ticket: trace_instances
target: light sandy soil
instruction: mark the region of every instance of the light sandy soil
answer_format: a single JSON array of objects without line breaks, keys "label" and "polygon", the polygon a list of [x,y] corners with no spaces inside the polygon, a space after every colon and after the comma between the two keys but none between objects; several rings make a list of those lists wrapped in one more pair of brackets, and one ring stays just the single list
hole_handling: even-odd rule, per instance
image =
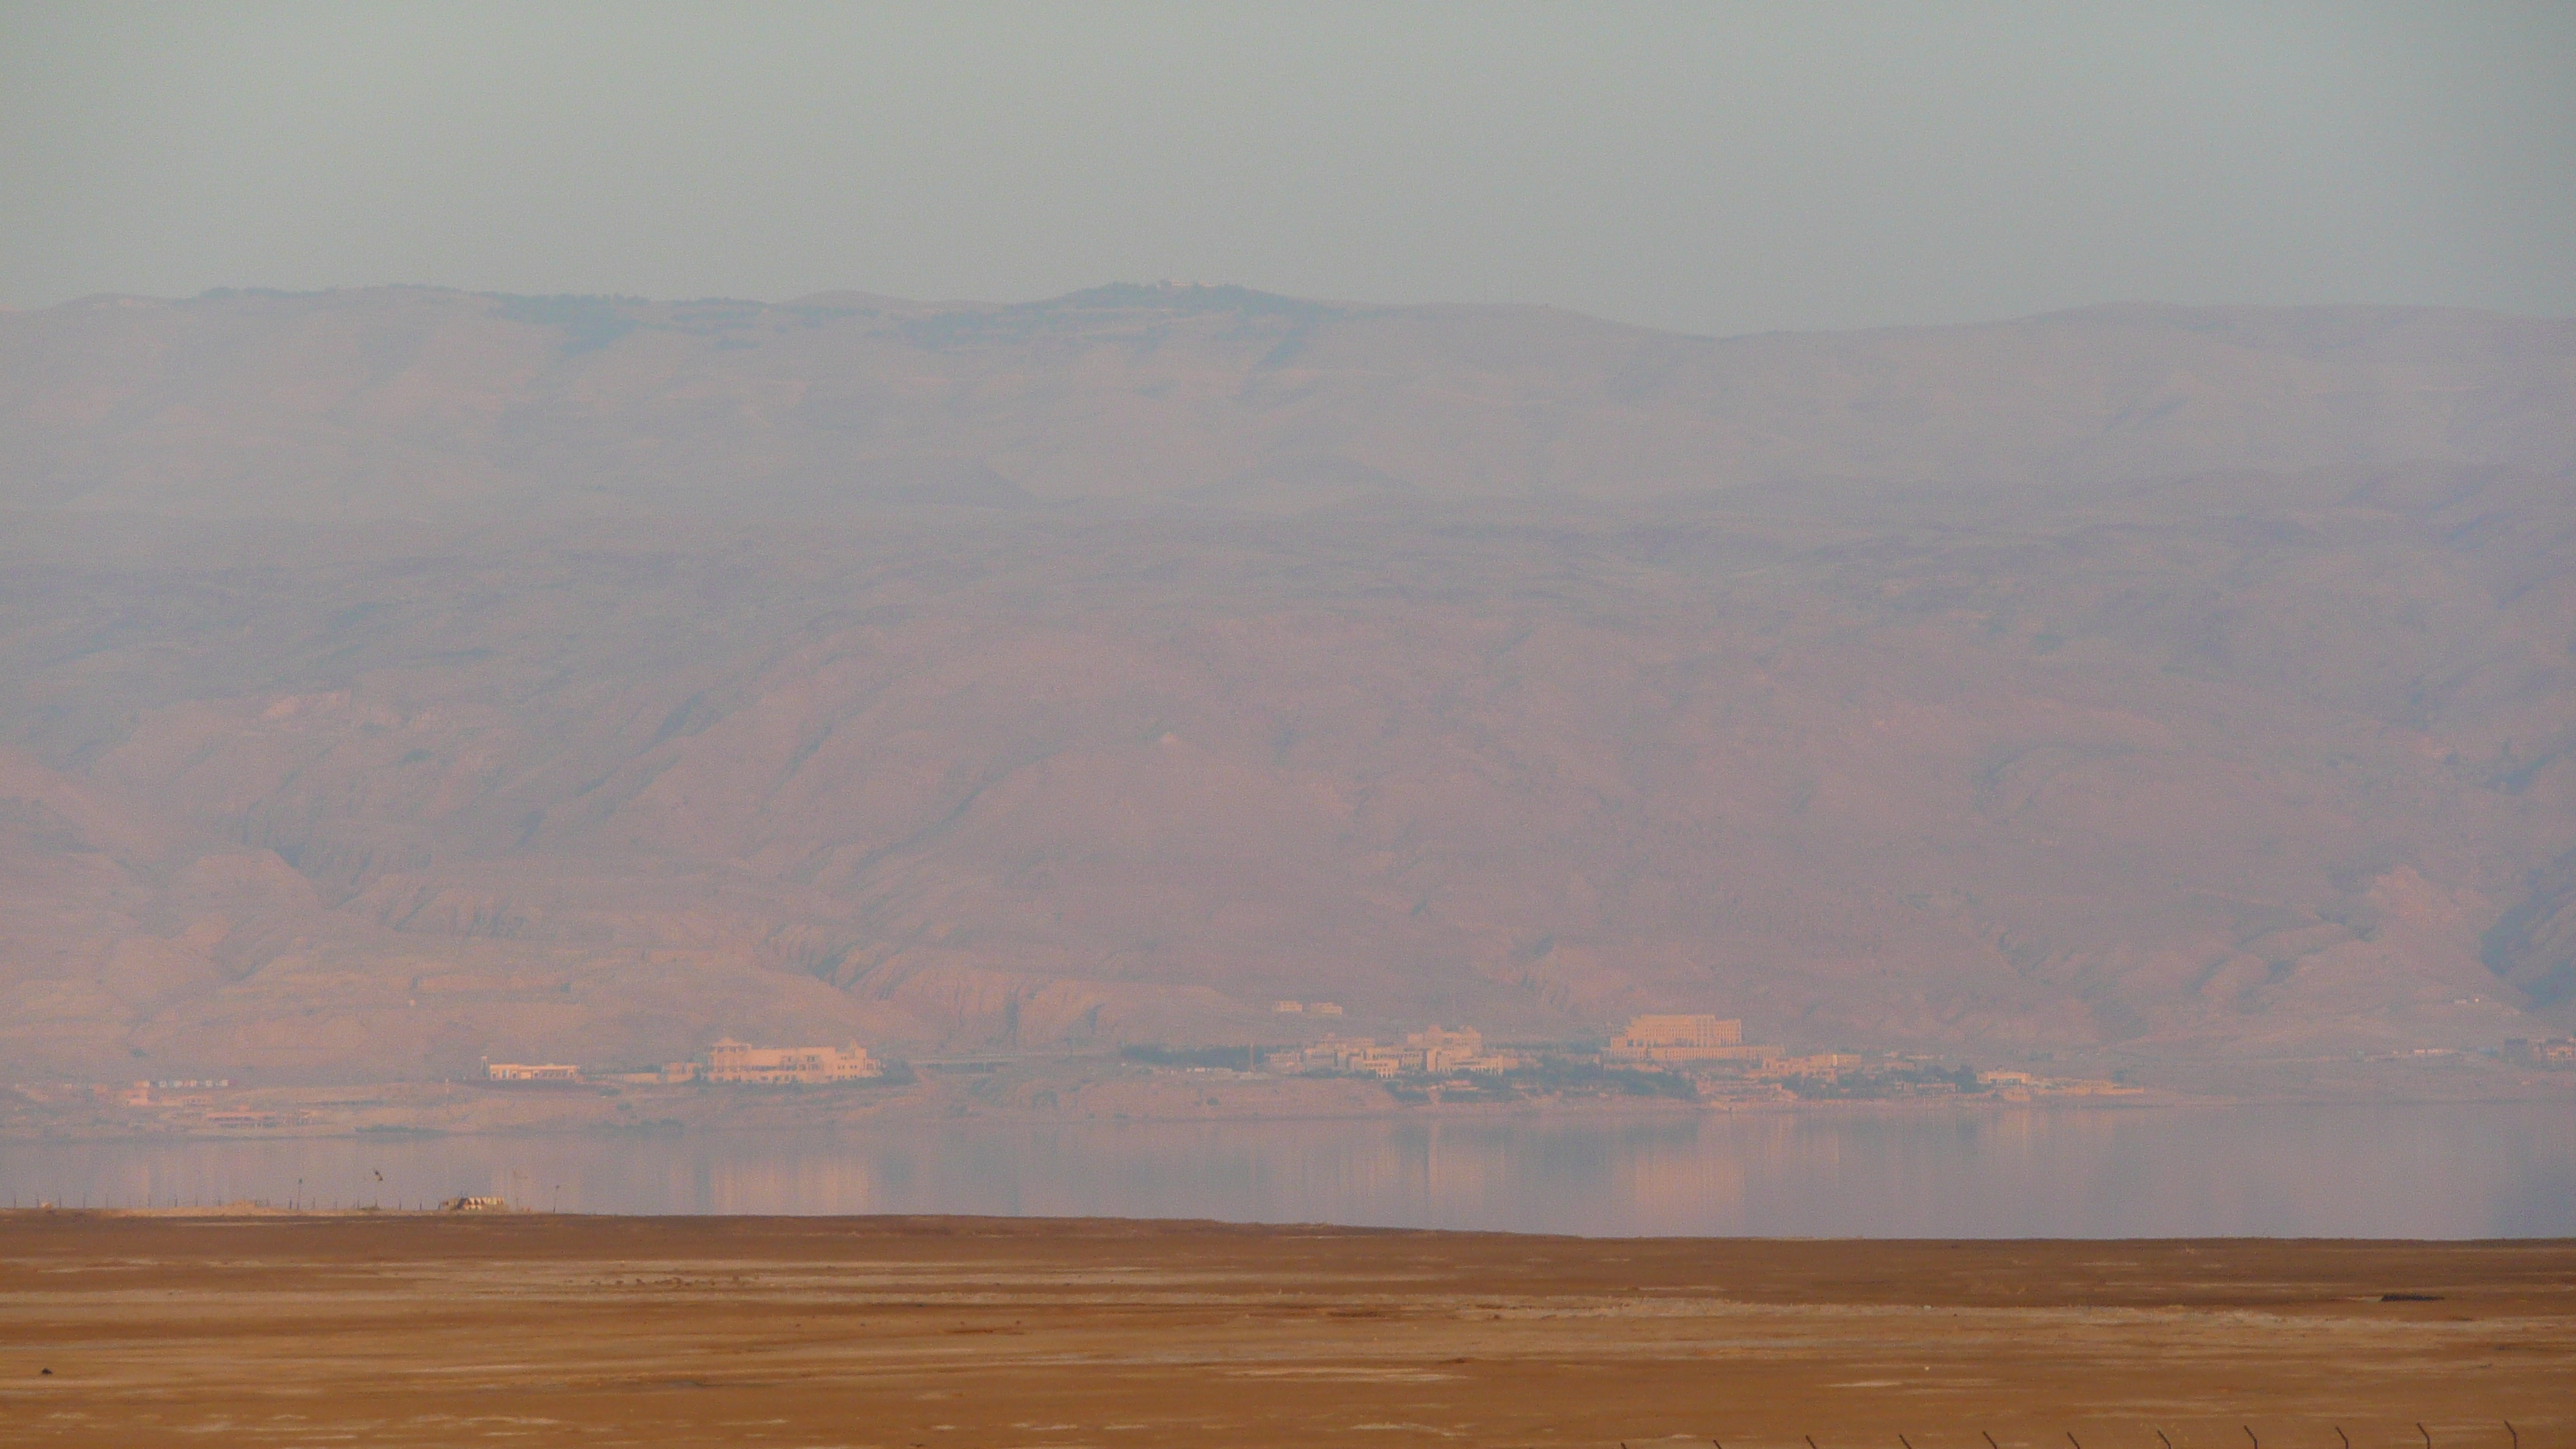
[{"label": "light sandy soil", "polygon": [[0,1216],[0,1443],[89,1444],[1073,1445],[1542,1445],[1720,1441],[1730,1449],[1901,1449],[2051,1449],[2164,1449],[2255,1449],[2403,1446],[2507,1449],[2509,1418],[2527,1449],[2576,1444],[2576,1244],[2220,1241],[1972,1243],[1577,1239],[1102,1221],[40,1214]]}]

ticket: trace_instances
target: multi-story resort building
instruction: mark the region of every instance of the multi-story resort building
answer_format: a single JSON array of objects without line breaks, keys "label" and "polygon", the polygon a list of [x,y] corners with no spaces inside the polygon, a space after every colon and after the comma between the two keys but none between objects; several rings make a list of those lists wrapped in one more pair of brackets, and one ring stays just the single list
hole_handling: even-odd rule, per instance
[{"label": "multi-story resort building", "polygon": [[728,1038],[719,1041],[711,1048],[702,1079],[718,1083],[774,1085],[817,1084],[861,1080],[881,1075],[882,1069],[861,1046],[759,1047]]},{"label": "multi-story resort building", "polygon": [[1758,1061],[1778,1053],[1777,1047],[1744,1045],[1741,1021],[1706,1015],[1651,1014],[1634,1017],[1620,1037],[1613,1040],[1603,1054],[1606,1060],[1645,1063],[1746,1060]]}]

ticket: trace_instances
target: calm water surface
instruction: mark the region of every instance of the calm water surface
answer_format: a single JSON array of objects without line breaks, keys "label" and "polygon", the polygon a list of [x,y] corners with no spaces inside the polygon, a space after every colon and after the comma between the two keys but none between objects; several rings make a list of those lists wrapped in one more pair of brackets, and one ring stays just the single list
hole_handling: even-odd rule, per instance
[{"label": "calm water surface", "polygon": [[296,1199],[321,1205],[410,1204],[465,1193],[498,1195],[535,1208],[628,1213],[945,1213],[1203,1218],[1621,1235],[1966,1236],[2576,1236],[2576,1110],[2552,1104],[2495,1105],[1950,1110],[1922,1113],[1060,1125],[907,1122],[829,1133],[442,1137],[0,1144],[0,1200],[133,1205]]}]

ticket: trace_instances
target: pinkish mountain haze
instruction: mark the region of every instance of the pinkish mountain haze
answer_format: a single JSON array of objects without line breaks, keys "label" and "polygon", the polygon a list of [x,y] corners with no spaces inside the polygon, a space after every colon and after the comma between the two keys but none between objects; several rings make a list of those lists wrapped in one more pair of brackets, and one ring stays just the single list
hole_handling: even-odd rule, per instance
[{"label": "pinkish mountain haze", "polygon": [[1769,1039],[1987,1055],[2114,1048],[2174,1061],[2488,1045],[2576,1022],[2576,323],[2424,309],[2095,309],[1991,326],[1705,340],[1521,307],[1342,307],[1227,288],[1106,288],[1028,306],[929,305],[844,293],[783,304],[494,297],[425,289],[98,299],[0,317],[0,1054],[12,1076],[244,1072],[313,1079],[454,1074],[484,1056],[649,1062],[733,1033],[928,1050],[1286,1039],[1274,997],[1342,1001],[1354,1026],[1465,1020],[1500,1038],[1594,1037],[1632,1010],[1716,1011]]}]

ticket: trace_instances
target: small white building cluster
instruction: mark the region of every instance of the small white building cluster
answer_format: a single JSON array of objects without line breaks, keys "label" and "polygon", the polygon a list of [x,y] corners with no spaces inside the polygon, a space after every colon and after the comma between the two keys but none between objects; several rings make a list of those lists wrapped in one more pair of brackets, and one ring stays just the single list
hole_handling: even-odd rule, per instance
[{"label": "small white building cluster", "polygon": [[1437,1025],[1407,1035],[1401,1044],[1382,1046],[1367,1038],[1329,1037],[1309,1045],[1270,1053],[1264,1062],[1269,1072],[1289,1074],[1311,1071],[1332,1071],[1392,1078],[1404,1074],[1457,1072],[1494,1073],[1512,1071],[1523,1064],[1517,1055],[1486,1051],[1481,1034],[1472,1029],[1445,1029]]},{"label": "small white building cluster", "polygon": [[1341,1017],[1345,1011],[1339,1004],[1327,1001],[1310,1003],[1284,999],[1273,1002],[1272,1009],[1277,1014],[1308,1014],[1327,1017]]},{"label": "small white building cluster", "polygon": [[[689,1061],[668,1063],[656,1072],[615,1074],[605,1080],[627,1084],[704,1082],[749,1085],[816,1085],[868,1079],[882,1076],[884,1068],[859,1045],[763,1047],[727,1038],[713,1044],[704,1063]],[[526,1083],[585,1081],[582,1069],[576,1065],[486,1062],[485,1074],[488,1081]]]},{"label": "small white building cluster", "polygon": [[1743,1044],[1742,1021],[1701,1014],[1652,1014],[1633,1017],[1625,1031],[1602,1052],[1606,1061],[1638,1064],[1734,1061],[1761,1061],[1781,1055],[1781,1047]]},{"label": "small white building cluster", "polygon": [[583,1080],[582,1070],[578,1065],[566,1064],[485,1062],[486,1079],[495,1082],[560,1082],[575,1083]]}]

